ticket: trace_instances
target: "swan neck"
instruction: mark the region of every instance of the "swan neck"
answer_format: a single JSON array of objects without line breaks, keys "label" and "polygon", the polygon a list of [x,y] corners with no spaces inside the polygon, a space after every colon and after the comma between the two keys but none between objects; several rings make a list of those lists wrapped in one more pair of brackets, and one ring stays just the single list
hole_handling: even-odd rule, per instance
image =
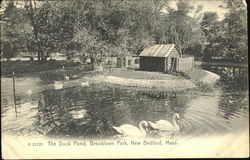
[{"label": "swan neck", "polygon": [[176,116],[173,116],[172,121],[174,126],[179,130],[180,129],[179,126],[176,121]]},{"label": "swan neck", "polygon": [[144,127],[143,128],[143,124],[147,124],[146,123],[145,121],[141,121],[139,124],[139,128],[143,135],[146,136],[146,131]]}]

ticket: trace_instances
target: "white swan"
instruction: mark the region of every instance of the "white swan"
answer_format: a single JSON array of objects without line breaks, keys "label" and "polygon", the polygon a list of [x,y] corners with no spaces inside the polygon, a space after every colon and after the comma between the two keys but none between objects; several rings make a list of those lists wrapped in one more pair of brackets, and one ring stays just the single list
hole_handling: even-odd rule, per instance
[{"label": "white swan", "polygon": [[32,94],[32,90],[30,89],[26,91],[26,95],[31,96]]},{"label": "white swan", "polygon": [[149,127],[148,126],[148,125],[147,121],[141,121],[139,124],[139,128],[136,127],[130,124],[125,124],[118,127],[113,126],[114,129],[118,132],[124,136],[139,137],[146,137],[147,133],[145,128]]},{"label": "white swan", "polygon": [[54,81],[54,87],[57,91],[57,89],[62,89],[63,87],[63,83],[60,81]]},{"label": "white swan", "polygon": [[180,128],[176,121],[177,117],[179,120],[179,115],[180,114],[176,113],[172,116],[172,123],[166,120],[160,120],[155,122],[155,123],[148,121],[148,125],[154,129],[162,131],[175,132],[180,130]]},{"label": "white swan", "polygon": [[89,81],[85,81],[87,82],[81,82],[81,86],[89,86]]},{"label": "white swan", "polygon": [[[180,128],[176,121],[176,119],[179,119],[179,115],[180,114],[176,113],[172,116],[172,123],[168,121],[164,120],[160,120],[155,122],[155,123],[148,121],[148,125],[159,132],[155,133],[157,134],[156,135],[163,137],[169,136],[171,135],[173,139],[175,138],[175,134],[177,134],[180,130]],[[150,132],[153,133],[155,134],[154,132]]]},{"label": "white swan", "polygon": [[75,111],[75,110],[68,112],[72,115],[73,119],[79,119],[84,118],[87,114],[87,110],[83,109],[79,110]]},{"label": "white swan", "polygon": [[63,78],[67,81],[69,81],[69,76],[66,76]]}]

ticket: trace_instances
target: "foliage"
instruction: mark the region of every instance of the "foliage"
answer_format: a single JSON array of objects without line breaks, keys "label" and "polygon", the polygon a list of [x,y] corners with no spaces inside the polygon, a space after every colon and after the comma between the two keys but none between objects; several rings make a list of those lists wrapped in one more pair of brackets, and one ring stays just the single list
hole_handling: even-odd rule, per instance
[{"label": "foliage", "polygon": [[243,62],[247,62],[247,19],[246,8],[242,2],[238,0],[228,0],[223,3],[227,6],[223,6],[228,9],[229,12],[226,15],[223,21],[218,21],[218,17],[217,13],[213,12],[206,12],[203,17],[201,24],[203,31],[205,34],[207,41],[206,47],[204,52],[206,53],[204,56],[205,59],[218,58],[228,59],[232,61]]},{"label": "foliage", "polygon": [[206,39],[206,47],[204,51],[205,54],[204,54],[203,58],[205,59],[209,59],[218,55],[223,49],[222,47],[221,49],[221,42],[223,41],[224,33],[222,30],[222,26],[221,22],[218,21],[218,16],[216,12],[205,12],[201,22],[201,27],[205,35]]},{"label": "foliage", "polygon": [[7,5],[6,3],[6,8],[1,15],[2,22],[1,29],[1,40],[3,49],[2,53],[4,57],[10,58],[17,55],[17,52],[23,52],[27,51],[27,48],[30,48],[32,51],[32,47],[31,42],[33,38],[31,33],[32,31],[31,27],[27,22],[27,18],[25,18],[25,14],[23,10],[20,9],[15,6],[13,1],[8,1]]},{"label": "foliage", "polygon": [[[187,1],[179,1],[177,4],[177,10],[171,9],[173,8],[168,8],[168,15],[164,16],[163,19],[164,25],[162,25],[161,33],[158,36],[165,35],[161,37],[161,43],[172,43],[176,44],[179,50],[182,54],[189,54],[193,55],[198,56],[202,54],[203,48],[204,38],[205,40],[204,34],[201,29],[199,22],[196,18],[188,16],[188,12],[189,13],[195,8]],[[201,8],[199,5],[196,11],[197,16]]]},{"label": "foliage", "polygon": [[247,15],[246,6],[241,2],[243,1],[235,0],[229,0],[227,1],[226,2],[228,10],[229,8],[229,13],[228,13],[223,21],[224,27],[223,25],[223,30],[225,30],[225,37],[223,45],[223,47],[227,48],[226,52],[222,52],[222,56],[226,57],[225,56],[229,59],[233,59],[242,62],[246,62],[248,57],[247,56]]},{"label": "foliage", "polygon": [[[202,6],[195,7],[188,1],[181,0],[177,2],[177,9],[171,7],[168,0],[149,0],[145,1],[131,0],[82,0],[60,1],[38,1],[28,0],[23,2],[25,7],[20,7],[9,0],[1,16],[3,24],[3,34],[2,34],[4,46],[3,56],[7,57],[11,57],[15,56],[21,52],[36,52],[40,60],[44,60],[49,56],[56,52],[61,52],[72,58],[77,57],[84,63],[89,57],[92,63],[100,63],[102,58],[106,56],[125,56],[131,54],[139,54],[144,48],[153,44],[161,44],[174,43],[182,54],[188,54],[197,57],[203,57],[209,59],[216,56],[222,58],[235,59],[241,61],[246,61],[247,57],[246,14],[246,9],[240,0],[229,0],[224,2],[229,11],[224,20],[219,22],[217,13],[207,12],[201,15]],[[190,16],[191,12],[195,15]]]}]

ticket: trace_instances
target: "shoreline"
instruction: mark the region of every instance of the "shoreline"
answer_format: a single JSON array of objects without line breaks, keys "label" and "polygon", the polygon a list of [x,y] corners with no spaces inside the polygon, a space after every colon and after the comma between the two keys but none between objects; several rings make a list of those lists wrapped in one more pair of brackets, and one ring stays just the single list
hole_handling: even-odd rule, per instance
[{"label": "shoreline", "polygon": [[161,80],[153,79],[155,80],[145,79],[137,79],[127,78],[112,76],[107,76],[100,75],[89,78],[91,79],[89,80],[92,81],[99,83],[105,83],[115,85],[130,87],[142,88],[157,89],[163,90],[163,89],[171,91],[180,91],[189,89],[198,88],[192,80],[185,79],[181,79],[178,77],[175,79]]},{"label": "shoreline", "polygon": [[[65,68],[71,65],[70,70],[65,69],[64,74],[70,77],[69,81],[65,83],[65,88],[72,87],[80,85],[80,83],[84,81],[88,81],[91,83],[104,83],[110,85],[115,85],[128,87],[132,87],[140,89],[152,89],[161,90],[176,91],[180,91],[202,87],[202,88],[206,87],[210,87],[214,85],[220,78],[220,76],[212,72],[205,70],[196,68],[195,71],[188,75],[187,78],[183,76],[179,76],[158,72],[154,72],[135,70],[130,70],[118,68],[113,68],[111,72],[107,69],[99,71],[83,71],[81,68],[81,72],[76,66],[72,66],[74,64],[68,64],[63,61],[58,61],[56,65],[50,70],[35,71],[37,69],[30,69],[34,72],[28,72],[22,73],[18,72],[17,74],[30,74],[38,73],[46,79],[50,76],[52,78],[47,80],[49,81],[58,80],[63,79],[62,75],[63,70],[59,66],[66,64]],[[5,73],[1,68],[1,77],[8,77],[13,75]],[[47,61],[44,65],[51,62]],[[96,74],[89,74],[90,73],[98,73]],[[33,61],[28,63],[34,63]]]}]

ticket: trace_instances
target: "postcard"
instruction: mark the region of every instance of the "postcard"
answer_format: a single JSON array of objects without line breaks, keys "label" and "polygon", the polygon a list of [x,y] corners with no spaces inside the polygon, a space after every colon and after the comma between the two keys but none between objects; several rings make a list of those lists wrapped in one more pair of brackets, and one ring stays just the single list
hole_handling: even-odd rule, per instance
[{"label": "postcard", "polygon": [[1,113],[2,155],[4,159],[91,159],[150,158],[245,158],[249,157],[249,114],[247,20],[247,4],[245,0],[143,0],[69,0],[61,1],[43,0],[3,0],[1,5]]}]

